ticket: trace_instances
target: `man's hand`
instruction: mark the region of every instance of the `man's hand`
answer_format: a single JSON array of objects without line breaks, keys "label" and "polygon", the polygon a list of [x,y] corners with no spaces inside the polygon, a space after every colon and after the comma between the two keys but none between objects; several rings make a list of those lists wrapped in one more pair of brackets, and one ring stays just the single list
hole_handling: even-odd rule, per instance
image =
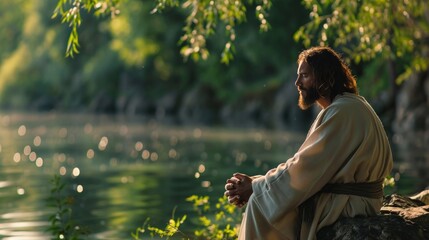
[{"label": "man's hand", "polygon": [[246,204],[250,197],[253,192],[252,185],[252,180],[248,175],[239,173],[235,173],[231,178],[226,181],[225,190],[225,194],[228,198],[229,203],[233,204],[240,208],[244,206]]}]

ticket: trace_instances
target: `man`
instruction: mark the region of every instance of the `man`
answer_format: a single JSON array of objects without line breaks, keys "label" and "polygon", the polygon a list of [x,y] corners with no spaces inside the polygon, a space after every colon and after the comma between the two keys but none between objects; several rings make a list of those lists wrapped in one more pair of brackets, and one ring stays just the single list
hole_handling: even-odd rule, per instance
[{"label": "man", "polygon": [[336,52],[326,47],[314,47],[299,54],[296,86],[299,92],[299,108],[308,109],[312,104],[317,103],[322,109],[310,128],[305,140],[295,155],[262,176],[249,176],[237,173],[227,180],[225,187],[229,202],[239,207],[247,203],[239,233],[239,239],[277,240],[296,239],[316,239],[316,234],[322,227],[332,224],[340,217],[369,216],[378,214],[381,207],[383,194],[382,183],[385,177],[390,173],[392,166],[392,155],[387,136],[381,122],[374,111],[365,99],[358,95],[356,81],[348,67]]}]

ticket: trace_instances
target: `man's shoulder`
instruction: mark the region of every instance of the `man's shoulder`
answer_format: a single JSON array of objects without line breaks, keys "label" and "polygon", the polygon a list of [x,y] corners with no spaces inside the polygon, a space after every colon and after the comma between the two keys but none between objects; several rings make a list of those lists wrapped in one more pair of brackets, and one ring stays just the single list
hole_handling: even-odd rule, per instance
[{"label": "man's shoulder", "polygon": [[345,94],[337,95],[331,104],[328,108],[337,109],[354,109],[364,107],[368,104],[367,103],[366,101],[363,97],[356,94],[348,93],[343,93]]},{"label": "man's shoulder", "polygon": [[358,95],[354,94],[344,93],[346,94],[339,95],[335,98],[333,102],[325,109],[325,115],[329,116],[336,115],[341,115],[345,117],[350,117],[358,115],[362,115],[362,111],[367,111],[367,105],[366,100],[362,97]]}]

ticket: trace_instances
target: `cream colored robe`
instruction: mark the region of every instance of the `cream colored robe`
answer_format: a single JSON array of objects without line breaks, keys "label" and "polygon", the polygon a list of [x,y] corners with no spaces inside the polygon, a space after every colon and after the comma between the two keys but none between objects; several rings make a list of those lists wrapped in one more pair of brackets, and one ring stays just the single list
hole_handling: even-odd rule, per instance
[{"label": "cream colored robe", "polygon": [[[341,183],[370,182],[385,178],[390,173],[392,166],[392,155],[387,136],[380,120],[372,108],[363,97],[354,94],[346,93],[336,97],[331,105],[321,111],[312,125],[304,142],[295,155],[274,169],[267,172],[265,176],[254,176],[252,184],[253,192],[246,208],[239,234],[239,239],[277,240],[296,239],[297,209],[301,203],[316,193],[327,183]],[[331,224],[341,216],[350,217],[361,215],[378,215],[383,200],[366,198],[357,196],[323,193],[318,199],[313,221],[310,226],[302,224],[301,239],[316,240],[316,233],[323,227]]]}]

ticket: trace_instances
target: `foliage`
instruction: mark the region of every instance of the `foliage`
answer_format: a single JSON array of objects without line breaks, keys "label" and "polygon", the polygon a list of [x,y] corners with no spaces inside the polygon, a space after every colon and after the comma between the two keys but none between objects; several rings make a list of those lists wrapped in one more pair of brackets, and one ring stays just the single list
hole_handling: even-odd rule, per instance
[{"label": "foliage", "polygon": [[[109,22],[109,30],[112,36],[112,40],[110,44],[111,48],[117,52],[122,60],[129,66],[142,66],[147,58],[155,53],[160,54],[162,39],[158,39],[159,31],[163,31],[165,34],[165,22],[159,19],[154,16],[150,16],[150,4],[144,4],[138,1],[130,1],[121,6],[121,13]],[[150,22],[153,24],[145,24],[150,17],[153,17]]]},{"label": "foliage", "polygon": [[[190,44],[185,41],[179,46],[177,42],[186,34],[185,27],[193,5],[185,9],[182,1],[178,1],[176,6],[165,0],[163,9],[152,1],[121,0],[115,1],[62,0],[53,1],[36,0],[1,2],[2,22],[5,28],[0,37],[6,42],[0,49],[1,62],[0,73],[0,106],[4,109],[53,110],[128,113],[154,115],[158,110],[158,104],[164,97],[176,96],[176,102],[169,113],[177,116],[188,94],[196,89],[206,95],[208,100],[204,107],[211,108],[218,117],[224,107],[240,106],[250,99],[262,100],[267,107],[271,106],[272,94],[286,82],[295,80],[296,55],[304,46],[292,38],[298,27],[308,22],[308,12],[299,1],[289,0],[272,2],[276,7],[266,8],[265,20],[271,25],[269,34],[261,34],[256,30],[261,20],[255,17],[257,5],[264,5],[262,1],[240,1],[246,8],[243,21],[236,21],[232,32],[236,37],[231,43],[235,51],[229,65],[218,64],[226,45],[230,40],[223,21],[217,18],[216,26],[211,25],[214,32],[205,38],[205,46],[210,52],[205,61],[184,61],[179,52]],[[407,54],[388,61],[379,53],[364,69],[361,62],[353,66],[360,82],[361,93],[372,98],[387,88],[392,87],[386,80],[386,65],[393,60],[400,72],[404,70],[403,65],[410,63],[411,55]],[[76,25],[79,36],[79,54],[74,54],[74,59],[63,57],[71,31],[57,20],[62,14],[79,14],[73,21],[80,19],[80,26]],[[335,32],[327,34],[327,43],[334,47]],[[68,12],[79,4],[79,11]],[[57,19],[50,19],[55,8]],[[426,48],[421,46],[422,52],[412,56],[422,55]],[[154,8],[163,14],[150,13]],[[113,8],[117,14],[110,15]],[[87,1],[92,4],[85,7]],[[315,40],[311,44],[320,44]],[[99,18],[93,17],[95,12]],[[195,58],[190,54],[190,60]]]},{"label": "foliage", "polygon": [[144,233],[147,231],[146,230],[150,233],[151,237],[158,236],[162,238],[170,239],[170,237],[172,237],[176,234],[180,233],[184,238],[186,238],[186,234],[184,234],[180,229],[179,231],[180,226],[184,223],[186,219],[186,215],[184,215],[180,218],[176,219],[174,219],[175,210],[174,208],[172,215],[164,229],[162,229],[148,225],[150,218],[147,218],[142,227],[137,228],[135,232],[130,234],[134,240],[139,240],[140,238],[140,233]]},{"label": "foliage", "polygon": [[237,226],[238,222],[241,218],[241,212],[234,206],[228,203],[228,199],[224,196],[218,199],[218,201],[215,205],[215,212],[211,214],[213,207],[210,203],[209,197],[205,196],[198,196],[194,195],[186,199],[188,201],[193,202],[194,210],[197,211],[199,218],[199,223],[200,229],[195,230],[195,236],[205,239],[236,239],[238,232],[238,228]]},{"label": "foliage", "polygon": [[389,77],[386,71],[386,62],[381,56],[377,56],[371,61],[363,64],[365,67],[363,72],[358,79],[359,93],[369,99],[375,99],[378,95],[384,91],[389,88]]},{"label": "foliage", "polygon": [[383,185],[385,188],[388,187],[394,187],[395,185],[395,178],[389,175],[390,176],[387,176],[384,180]]},{"label": "foliage", "polygon": [[[182,55],[187,59],[190,55],[194,60],[203,59],[207,59],[209,52],[207,48],[207,38],[214,34],[220,27],[223,28],[227,39],[223,49],[221,61],[227,64],[233,58],[234,48],[234,42],[236,38],[236,32],[235,27],[246,20],[246,4],[251,5],[256,4],[256,17],[260,23],[259,27],[261,31],[266,31],[270,28],[267,19],[267,12],[271,6],[271,0],[259,0],[255,1],[251,0],[243,1],[239,0],[213,1],[186,0],[182,1],[176,0],[157,0],[154,9],[150,12],[155,13],[163,11],[168,7],[176,7],[180,6],[188,12],[185,26],[183,29],[184,33],[179,42],[184,45],[180,51]],[[60,16],[63,23],[68,23],[71,29],[66,51],[66,56],[73,56],[79,52],[79,36],[77,30],[82,22],[81,12],[83,8],[89,12],[93,11],[96,16],[109,14],[113,17],[119,14],[119,4],[126,0],[59,0],[52,17],[55,18]]]},{"label": "foliage", "polygon": [[141,228],[137,228],[135,232],[131,234],[134,240],[140,240],[140,233],[149,233],[152,238],[156,236],[168,239],[179,234],[184,239],[216,239],[220,240],[229,239],[236,239],[238,232],[237,222],[241,219],[241,211],[234,206],[228,203],[227,199],[225,196],[218,199],[216,204],[210,203],[210,200],[208,196],[198,196],[194,195],[187,198],[186,200],[193,203],[193,208],[197,215],[195,231],[193,236],[190,236],[179,229],[186,220],[186,214],[180,218],[175,219],[174,214],[175,210],[173,210],[173,214],[164,229],[148,225],[149,219],[147,219]]},{"label": "foliage", "polygon": [[[121,1],[115,7],[122,12],[109,21],[99,21],[102,29],[108,30],[110,34],[107,45],[95,46],[106,52],[112,51],[116,52],[126,69],[121,76],[131,76],[135,82],[140,85],[132,91],[139,91],[150,101],[155,100],[166,93],[170,92],[181,93],[193,88],[206,89],[209,93],[213,102],[212,107],[236,101],[248,94],[247,87],[264,86],[266,81],[281,83],[285,80],[285,73],[295,73],[291,69],[300,45],[294,44],[292,35],[297,26],[304,23],[304,10],[298,1],[277,2],[278,8],[270,9],[270,16],[267,15],[268,8],[256,6],[268,4],[268,2],[253,1],[246,5],[246,11],[242,13],[243,21],[235,21],[230,33],[241,37],[233,37],[234,41],[230,39],[225,27],[226,23],[215,17],[216,24],[211,26],[213,31],[207,31],[208,37],[204,40],[205,48],[211,50],[205,61],[183,61],[183,57],[177,53],[188,47],[189,43],[184,42],[179,47],[177,41],[184,38],[184,25],[189,17],[190,8],[178,8],[172,9],[172,2],[167,2],[155,6],[153,2],[135,1]],[[88,53],[84,48],[92,42],[84,40],[83,35],[90,31],[93,38],[100,33],[93,29],[88,29],[88,22],[79,30],[79,40],[81,44],[79,58]],[[261,20],[267,24],[264,31],[268,29],[268,18],[272,27],[278,29],[270,34],[258,34],[254,27],[261,24]],[[92,77],[85,72],[83,77],[89,80],[84,83],[98,87],[102,85],[93,82],[103,78],[101,75]],[[95,60],[87,64],[95,67],[91,68],[106,73],[103,69],[106,61],[99,62]],[[188,55],[192,59],[202,59],[201,52]],[[227,45],[238,52],[223,53]],[[219,63],[219,59],[230,62],[229,67]],[[149,14],[154,6],[160,14]],[[122,93],[112,93],[108,96],[121,96]],[[220,10],[212,9],[219,18]],[[230,63],[231,57],[235,57],[234,66]],[[238,24],[245,21],[249,24],[242,24],[238,29]],[[256,13],[261,18],[253,18]],[[104,74],[111,78],[114,74]],[[75,70],[76,75],[83,76]],[[223,0],[220,4],[227,4]],[[184,5],[180,1],[178,6]],[[248,6],[255,5],[254,9]],[[91,54],[96,56],[101,54]]]},{"label": "foliage", "polygon": [[[303,5],[310,11],[310,22],[303,25],[295,32],[294,37],[296,41],[301,42],[307,47],[314,45],[329,45],[341,49],[347,59],[358,64],[362,62],[377,59],[388,62],[393,62],[395,66],[391,74],[399,84],[414,72],[427,70],[429,65],[426,59],[429,54],[429,48],[427,41],[429,34],[429,21],[428,17],[429,5],[426,0],[406,1],[374,0],[348,1],[328,1],[302,0]],[[184,21],[183,34],[179,41],[182,46],[180,52],[186,58],[190,57],[195,60],[202,59],[208,59],[209,49],[215,49],[208,42],[209,38],[220,40],[224,43],[222,48],[221,61],[228,64],[235,57],[237,26],[247,20],[247,12],[251,6],[256,6],[254,11],[261,31],[267,31],[270,27],[268,20],[268,13],[271,9],[272,0],[224,1],[194,0],[156,0],[152,13],[162,12],[169,8],[181,9],[187,15]],[[114,18],[119,13],[120,5],[126,3],[126,0],[59,0],[53,16],[61,16],[63,22],[70,23],[71,31],[66,52],[71,56],[78,51],[78,39],[77,28],[81,23],[81,9],[93,11],[96,16],[111,14]],[[115,46],[124,56],[125,61],[138,61],[139,56],[134,53],[147,55],[156,52],[160,47],[153,41],[143,38],[134,38],[132,45],[125,42],[117,41]],[[214,33],[224,31],[225,36],[221,38],[214,37]],[[144,47],[141,51],[130,51],[127,46],[132,46],[136,49]],[[126,35],[114,30],[112,34]],[[387,85],[380,82],[380,86]]]},{"label": "foliage", "polygon": [[0,42],[2,43],[0,46],[0,62],[12,52],[17,46],[19,42],[19,39],[22,35],[20,28],[25,18],[21,17],[25,13],[25,9],[28,5],[25,0],[17,0],[15,1],[0,1],[0,13],[1,19],[0,24],[0,28],[3,34],[0,35]]},{"label": "foliage", "polygon": [[74,202],[74,198],[66,195],[64,191],[65,183],[61,181],[61,177],[55,174],[51,181],[52,185],[51,193],[47,201],[49,207],[53,207],[55,211],[49,218],[50,226],[47,230],[51,233],[53,237],[52,239],[59,240],[65,239],[70,240],[79,240],[82,235],[86,233],[81,227],[75,224],[72,218],[72,210],[71,206]]},{"label": "foliage", "polygon": [[405,71],[396,79],[399,84],[416,71],[424,71],[428,69],[429,65],[426,59],[429,54],[429,46],[427,42],[429,35],[429,5],[426,0],[404,1],[379,0],[341,1],[326,0],[328,1],[304,0],[303,3],[310,12],[310,22],[299,28],[294,37],[298,41],[303,41],[306,46],[317,45],[333,45],[345,52],[350,59],[357,63],[374,59],[379,55],[384,60],[388,60],[405,63]]},{"label": "foliage", "polygon": [[[64,69],[64,57],[60,55],[56,55],[62,42],[58,37],[61,31],[57,31],[54,27],[48,30],[47,27],[48,23],[40,16],[44,14],[47,6],[46,1],[35,0],[35,1],[14,2],[13,4],[19,4],[17,8],[22,7],[25,18],[17,22],[22,24],[14,27],[14,30],[19,32],[20,38],[16,40],[16,48],[12,51],[3,59],[0,71],[0,82],[1,100],[11,102],[16,106],[25,108],[25,102],[35,100],[33,99],[43,91],[53,97],[55,96],[54,88],[62,85],[57,81],[50,80],[60,78],[68,73]],[[46,64],[48,58],[54,59],[50,64]]]},{"label": "foliage", "polygon": [[[375,1],[371,0],[351,1],[329,1],[302,0],[303,4],[310,12],[310,22],[300,27],[295,34],[296,41],[302,41],[306,47],[313,45],[333,45],[343,50],[349,58],[357,63],[373,59],[379,54],[385,59],[404,59],[409,62],[406,66],[404,73],[397,78],[398,83],[404,80],[414,71],[425,71],[429,66],[426,60],[429,49],[426,42],[429,32],[429,20],[426,13],[429,5],[426,0],[408,1],[393,1],[387,0]],[[191,57],[195,60],[208,58],[209,52],[206,39],[222,28],[226,35],[226,42],[223,48],[221,62],[229,63],[235,51],[236,26],[246,20],[246,12],[249,7],[256,4],[255,11],[256,17],[259,21],[261,31],[267,31],[270,25],[267,20],[268,13],[272,4],[270,0],[226,1],[191,0],[156,0],[152,13],[161,12],[169,7],[184,9],[187,13],[183,36],[179,39],[183,46],[180,51],[185,58]],[[71,56],[78,51],[79,42],[77,28],[81,23],[80,9],[93,10],[96,16],[110,13],[113,17],[119,13],[118,5],[125,0],[58,0],[58,4],[54,11],[53,17],[61,15],[62,21],[70,24],[71,30],[66,53]]]},{"label": "foliage", "polygon": [[112,17],[120,13],[117,7],[120,0],[106,0],[102,1],[94,0],[58,0],[57,6],[55,8],[52,17],[53,18],[60,16],[63,23],[68,23],[71,29],[71,32],[68,39],[66,52],[66,56],[70,56],[73,57],[75,53],[78,53],[79,39],[77,29],[82,24],[82,20],[81,12],[83,8],[89,12],[94,11],[94,16],[102,16],[106,14],[110,13]]},{"label": "foliage", "polygon": [[[152,12],[157,12],[161,11],[166,7],[176,7],[180,5],[185,9],[189,10],[189,14],[186,19],[186,23],[184,29],[185,34],[181,37],[181,42],[186,42],[185,46],[181,50],[181,54],[186,57],[191,56],[194,60],[203,59],[207,59],[209,52],[206,43],[206,38],[210,36],[216,32],[219,22],[223,28],[226,34],[226,42],[223,49],[221,61],[226,64],[233,58],[234,48],[234,42],[236,38],[236,25],[242,23],[246,18],[246,4],[252,5],[254,0],[244,1],[239,0],[235,1],[230,0],[222,1],[209,1],[187,0],[183,1],[175,0],[157,0],[157,4]],[[260,31],[268,31],[269,25],[266,19],[267,12],[271,6],[271,0],[261,0],[256,2],[256,16],[260,23]]]}]

